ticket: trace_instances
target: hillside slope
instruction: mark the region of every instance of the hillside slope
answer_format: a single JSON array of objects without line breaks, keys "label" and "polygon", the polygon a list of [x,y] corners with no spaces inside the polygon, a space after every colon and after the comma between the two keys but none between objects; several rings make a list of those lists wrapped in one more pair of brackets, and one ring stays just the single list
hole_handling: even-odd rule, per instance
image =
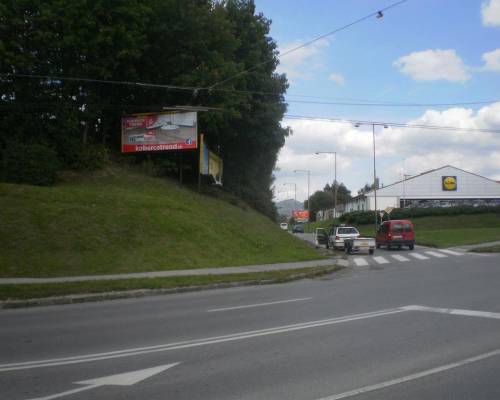
[{"label": "hillside slope", "polygon": [[99,177],[81,178],[77,183],[66,183],[51,187],[39,187],[24,185],[0,184],[0,234],[3,244],[0,254],[0,276],[54,276],[129,272],[212,267],[308,260],[320,257],[316,251],[286,232],[280,230],[276,224],[250,208],[238,206],[179,187],[175,182],[146,176],[115,167],[102,172]]}]

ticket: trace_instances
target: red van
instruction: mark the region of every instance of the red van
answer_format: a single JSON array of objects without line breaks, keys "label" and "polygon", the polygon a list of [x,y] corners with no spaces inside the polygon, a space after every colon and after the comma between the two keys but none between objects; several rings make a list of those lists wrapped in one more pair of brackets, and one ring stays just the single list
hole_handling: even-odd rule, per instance
[{"label": "red van", "polygon": [[403,246],[408,246],[410,250],[413,250],[415,241],[414,228],[412,222],[408,220],[393,220],[389,221],[384,221],[380,226],[377,232],[376,239],[376,247],[386,246],[387,250],[393,247],[401,248]]}]

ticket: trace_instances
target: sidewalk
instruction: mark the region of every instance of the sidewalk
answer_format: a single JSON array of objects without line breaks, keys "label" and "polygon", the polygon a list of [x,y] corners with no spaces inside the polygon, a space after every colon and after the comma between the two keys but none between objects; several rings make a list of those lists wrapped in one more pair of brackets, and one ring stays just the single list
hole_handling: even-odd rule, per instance
[{"label": "sidewalk", "polygon": [[331,266],[336,264],[336,259],[321,259],[309,261],[286,263],[241,266],[237,267],[206,268],[183,270],[175,270],[117,274],[78,276],[62,277],[40,278],[0,278],[0,285],[11,284],[25,284],[48,283],[76,282],[89,281],[114,280],[141,278],[150,278],[180,276],[207,275],[218,275],[257,272],[305,268],[310,267]]},{"label": "sidewalk", "polygon": [[488,242],[470,245],[465,245],[459,246],[453,247],[457,249],[467,250],[486,247],[496,246],[500,245],[500,241],[495,241],[493,242]]}]

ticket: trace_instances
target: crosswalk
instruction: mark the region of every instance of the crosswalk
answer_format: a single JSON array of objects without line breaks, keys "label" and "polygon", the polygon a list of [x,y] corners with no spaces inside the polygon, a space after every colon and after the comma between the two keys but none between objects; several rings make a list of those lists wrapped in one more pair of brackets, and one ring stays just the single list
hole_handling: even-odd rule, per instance
[{"label": "crosswalk", "polygon": [[351,259],[355,266],[361,267],[364,266],[368,266],[374,263],[380,265],[389,264],[395,262],[400,262],[402,263],[409,262],[413,259],[420,260],[429,260],[433,258],[443,259],[452,256],[462,256],[465,254],[454,250],[444,249],[438,250],[430,250],[419,252],[408,252],[403,255],[399,254],[389,254],[382,256],[379,255],[375,256],[356,256]]}]

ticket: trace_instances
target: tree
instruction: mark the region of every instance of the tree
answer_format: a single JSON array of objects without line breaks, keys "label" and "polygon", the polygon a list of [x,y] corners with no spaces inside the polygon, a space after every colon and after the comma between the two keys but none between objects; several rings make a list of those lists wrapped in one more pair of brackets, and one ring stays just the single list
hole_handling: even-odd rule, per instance
[{"label": "tree", "polygon": [[[285,76],[275,73],[278,63],[276,42],[269,37],[270,21],[256,12],[253,0],[100,0],[73,2],[62,0],[15,0],[0,3],[0,72],[18,75],[0,76],[0,131],[9,133],[0,137],[1,154],[10,145],[8,141],[37,142],[55,150],[63,169],[81,166],[85,155],[102,153],[89,151],[91,146],[104,146],[108,151],[117,152],[120,147],[120,119],[123,114],[161,111],[165,105],[202,105],[220,108],[221,112],[206,113],[199,116],[199,128],[204,133],[209,146],[223,156],[225,185],[267,215],[276,216],[270,188],[274,178],[272,174],[278,153],[290,131],[279,124],[286,110],[284,97],[288,84]],[[108,81],[154,83],[197,88],[201,90],[177,90],[122,84],[109,84]],[[247,69],[251,70],[209,90],[205,89]],[[173,156],[168,152],[154,156],[158,163]],[[87,78],[99,81],[64,79],[69,77]],[[132,155],[139,161],[145,155]],[[31,80],[26,75],[43,77]],[[46,79],[42,76],[53,76],[61,78]]]}]

